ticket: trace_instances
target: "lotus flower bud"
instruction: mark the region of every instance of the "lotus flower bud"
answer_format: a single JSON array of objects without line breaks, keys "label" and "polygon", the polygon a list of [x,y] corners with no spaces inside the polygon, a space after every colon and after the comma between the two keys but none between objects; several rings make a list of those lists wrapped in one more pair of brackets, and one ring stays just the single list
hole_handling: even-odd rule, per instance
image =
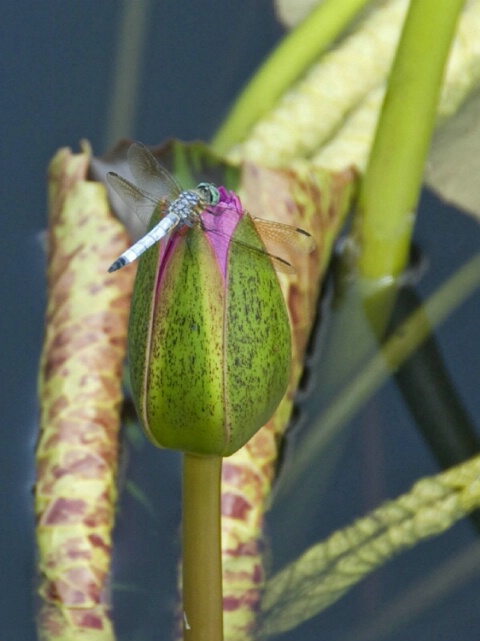
[{"label": "lotus flower bud", "polygon": [[148,251],[141,257],[133,295],[129,331],[129,356],[133,396],[143,427],[154,444],[195,454],[229,456],[244,445],[271,416],[285,393],[290,373],[291,341],[288,313],[275,271],[252,219],[243,209],[237,195],[219,187],[219,202],[202,214],[202,224],[183,229]]}]

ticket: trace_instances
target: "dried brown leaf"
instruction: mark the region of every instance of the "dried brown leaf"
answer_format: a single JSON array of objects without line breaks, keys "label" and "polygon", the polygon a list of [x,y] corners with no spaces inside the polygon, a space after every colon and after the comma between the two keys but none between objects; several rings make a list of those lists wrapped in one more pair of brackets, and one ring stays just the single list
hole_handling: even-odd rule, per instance
[{"label": "dried brown leaf", "polygon": [[41,579],[40,592],[45,602],[39,617],[40,636],[50,639],[114,639],[109,613],[107,584],[110,566],[111,541],[116,495],[115,478],[117,467],[119,416],[122,371],[125,354],[128,311],[135,270],[126,270],[115,277],[106,271],[110,263],[128,246],[129,240],[120,223],[111,216],[104,186],[86,179],[90,158],[90,149],[85,145],[84,152],[73,156],[69,149],[61,149],[51,162],[49,174],[48,299],[46,330],[39,377],[39,391],[41,406],[41,428],[37,451],[36,515]]}]

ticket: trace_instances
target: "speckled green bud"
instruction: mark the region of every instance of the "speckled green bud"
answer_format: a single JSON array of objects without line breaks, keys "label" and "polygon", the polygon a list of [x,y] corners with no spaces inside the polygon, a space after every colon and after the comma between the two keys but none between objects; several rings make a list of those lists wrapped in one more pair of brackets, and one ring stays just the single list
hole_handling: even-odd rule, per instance
[{"label": "speckled green bud", "polygon": [[220,203],[202,215],[203,224],[174,235],[163,248],[160,244],[144,254],[140,260],[132,303],[129,332],[129,357],[133,395],[141,421],[149,437],[156,445],[202,455],[230,455],[244,445],[271,416],[285,393],[290,373],[291,339],[288,314],[278,280],[270,259],[263,251],[252,251],[248,246],[264,249],[251,217],[243,211],[236,195],[220,188]]}]

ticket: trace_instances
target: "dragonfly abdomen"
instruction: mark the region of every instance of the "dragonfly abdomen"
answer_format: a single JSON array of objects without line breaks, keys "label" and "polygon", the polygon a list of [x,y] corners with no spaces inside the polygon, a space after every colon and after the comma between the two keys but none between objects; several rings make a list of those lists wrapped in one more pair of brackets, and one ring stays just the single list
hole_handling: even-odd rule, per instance
[{"label": "dragonfly abdomen", "polygon": [[172,211],[166,216],[146,234],[130,247],[111,265],[108,271],[113,272],[135,261],[143,253],[157,242],[169,234],[180,222],[180,216],[176,213]]}]

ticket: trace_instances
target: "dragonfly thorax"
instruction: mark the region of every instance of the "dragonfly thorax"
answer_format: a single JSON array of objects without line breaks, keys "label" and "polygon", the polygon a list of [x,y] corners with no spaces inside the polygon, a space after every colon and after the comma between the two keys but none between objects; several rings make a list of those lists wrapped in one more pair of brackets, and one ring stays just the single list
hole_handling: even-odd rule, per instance
[{"label": "dragonfly thorax", "polygon": [[168,213],[178,217],[179,221],[190,226],[196,225],[201,215],[209,205],[210,203],[205,200],[202,195],[195,190],[185,190],[174,200],[171,203],[168,209]]}]

